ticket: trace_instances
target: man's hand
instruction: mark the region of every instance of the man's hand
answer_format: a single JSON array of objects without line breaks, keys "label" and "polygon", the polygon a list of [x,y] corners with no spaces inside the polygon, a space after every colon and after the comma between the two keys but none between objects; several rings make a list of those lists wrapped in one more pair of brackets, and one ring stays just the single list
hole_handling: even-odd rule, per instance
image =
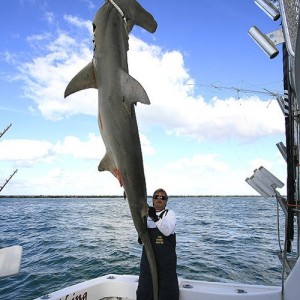
[{"label": "man's hand", "polygon": [[154,207],[150,206],[148,209],[148,216],[155,222],[156,222],[160,219],[159,218],[156,214],[156,211]]},{"label": "man's hand", "polygon": [[139,235],[138,237],[138,243],[142,245],[143,244],[141,239]]}]

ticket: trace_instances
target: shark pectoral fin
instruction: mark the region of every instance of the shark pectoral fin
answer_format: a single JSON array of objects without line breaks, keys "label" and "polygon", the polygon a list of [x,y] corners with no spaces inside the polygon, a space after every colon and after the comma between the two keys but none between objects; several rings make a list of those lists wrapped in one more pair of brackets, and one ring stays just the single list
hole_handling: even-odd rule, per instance
[{"label": "shark pectoral fin", "polygon": [[94,70],[93,62],[91,62],[81,70],[69,83],[66,88],[64,96],[65,98],[70,95],[78,91],[90,88],[97,88]]},{"label": "shark pectoral fin", "polygon": [[121,74],[121,84],[123,89],[124,97],[123,99],[124,105],[130,116],[131,114],[131,110],[132,104],[134,104],[138,102],[140,102],[144,104],[150,104],[150,101],[148,96],[145,90],[139,82],[123,70],[120,70]]}]

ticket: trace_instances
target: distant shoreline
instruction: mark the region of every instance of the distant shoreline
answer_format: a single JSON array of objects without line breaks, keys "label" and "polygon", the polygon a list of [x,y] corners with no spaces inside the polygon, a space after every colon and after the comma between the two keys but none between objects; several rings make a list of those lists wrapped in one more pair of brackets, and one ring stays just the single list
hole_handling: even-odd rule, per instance
[{"label": "distant shoreline", "polygon": [[[123,195],[0,195],[0,198],[123,198]],[[206,198],[227,197],[239,198],[242,197],[262,197],[259,195],[169,195],[169,198],[187,198],[187,197],[191,198],[208,197]],[[149,199],[153,196],[148,196]]]}]

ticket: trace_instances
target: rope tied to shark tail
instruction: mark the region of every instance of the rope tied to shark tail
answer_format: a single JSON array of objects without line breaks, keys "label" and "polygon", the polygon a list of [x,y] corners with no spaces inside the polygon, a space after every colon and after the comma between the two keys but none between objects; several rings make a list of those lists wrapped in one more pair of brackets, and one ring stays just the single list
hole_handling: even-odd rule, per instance
[{"label": "rope tied to shark tail", "polygon": [[112,0],[107,0],[105,1],[109,1],[117,10],[120,14],[122,18],[124,23],[125,29],[128,35],[127,26],[127,19],[121,8]]}]

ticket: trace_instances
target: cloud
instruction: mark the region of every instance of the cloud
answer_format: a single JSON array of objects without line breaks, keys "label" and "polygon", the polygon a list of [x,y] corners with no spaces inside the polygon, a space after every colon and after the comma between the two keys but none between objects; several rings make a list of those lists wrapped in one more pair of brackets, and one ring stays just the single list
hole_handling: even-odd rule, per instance
[{"label": "cloud", "polygon": [[17,140],[5,140],[0,143],[0,160],[7,161],[11,161],[18,165],[31,165],[38,161],[51,161],[53,158],[53,151],[51,143],[46,141],[29,140],[23,139]]},{"label": "cloud", "polygon": [[197,154],[191,157],[184,157],[176,161],[170,163],[166,165],[166,169],[170,172],[175,171],[181,171],[185,169],[193,170],[197,170],[203,173],[204,172],[208,171],[213,172],[219,172],[226,173],[229,169],[228,165],[227,165],[223,162],[219,160],[218,161],[218,156],[215,154],[207,154],[205,155],[201,154]]},{"label": "cloud", "polygon": [[161,164],[158,172],[152,165],[146,165],[146,170],[148,186],[148,191],[152,191],[161,186],[163,186],[170,194],[177,195],[207,195],[211,194],[216,195],[220,195],[233,194],[232,190],[232,186],[236,186],[235,193],[247,194],[251,194],[250,188],[246,185],[241,184],[241,178],[246,178],[247,174],[245,174],[240,170],[235,168],[224,161],[216,154],[206,154],[198,153],[192,156],[180,158],[174,161]]},{"label": "cloud", "polygon": [[156,152],[154,148],[151,144],[150,140],[143,134],[140,134],[140,140],[141,144],[142,152],[147,155],[154,155]]},{"label": "cloud", "polygon": [[86,28],[92,35],[92,26],[91,21],[89,21],[83,20],[77,17],[69,15],[65,15],[64,17],[64,21],[65,20],[71,24],[77,27],[82,28]]},{"label": "cloud", "polygon": [[104,150],[104,146],[100,138],[91,133],[86,141],[80,141],[77,137],[71,136],[66,136],[62,142],[53,143],[46,141],[27,139],[20,139],[4,140],[0,142],[0,160],[13,162],[16,166],[34,166],[35,163],[50,163],[58,159],[58,156],[63,155],[71,155],[72,157],[86,160],[95,159],[99,159],[99,151],[103,156]]},{"label": "cloud", "polygon": [[83,0],[87,5],[89,9],[93,10],[94,11],[96,7],[96,6],[93,2],[92,0]]},{"label": "cloud", "polygon": [[[67,136],[61,141],[57,141],[55,144],[48,141],[35,140],[29,139],[18,139],[4,140],[0,142],[0,161],[10,161],[19,166],[32,166],[38,162],[50,163],[57,159],[61,156],[65,155],[73,157],[75,159],[100,161],[105,153],[105,148],[100,135],[95,135],[94,133],[90,133],[86,140],[81,140],[75,136]],[[155,151],[150,142],[144,135],[140,135],[141,142],[141,146],[145,154],[152,155],[156,152]]]},{"label": "cloud", "polygon": [[174,134],[178,136],[183,136],[198,140],[234,137],[244,140],[256,137],[283,133],[284,127],[284,118],[280,109],[276,102],[269,106],[267,101],[262,101],[256,96],[237,99],[231,97],[223,99],[215,97],[212,99],[204,99],[202,95],[196,95],[196,91],[193,78],[189,75],[188,71],[185,67],[183,54],[177,51],[167,52],[156,46],[148,45],[144,42],[132,36],[129,56],[130,70],[133,76],[142,83],[149,95],[151,103],[149,107],[138,106],[140,117],[143,121],[143,125],[150,126],[157,124],[170,134]]},{"label": "cloud", "polygon": [[[151,106],[138,105],[138,117],[141,128],[152,128],[159,125],[166,132],[171,135],[183,136],[198,140],[234,137],[245,140],[255,137],[283,133],[283,116],[277,104],[268,106],[266,102],[255,96],[242,99],[236,99],[232,97],[224,99],[220,98],[204,99],[199,93],[197,96],[193,78],[185,67],[183,54],[178,51],[168,51],[158,46],[150,45],[131,35],[130,40],[130,49],[128,53],[129,69],[132,76],[139,80],[146,90],[151,102]],[[91,36],[87,39],[78,39],[61,32],[55,39],[46,44],[46,53],[36,57],[31,61],[20,65],[19,69],[24,85],[25,96],[33,101],[37,108],[46,119],[55,120],[78,114],[95,115],[97,108],[97,90],[87,90],[76,93],[65,100],[63,96],[66,85],[92,58],[91,45]],[[86,32],[90,25],[90,21],[85,21],[72,16],[65,16],[65,20]],[[272,120],[281,120],[276,123]]]},{"label": "cloud", "polygon": [[3,51],[5,52],[1,52],[0,55],[1,60],[3,60],[7,63],[13,65],[15,63],[17,56],[17,55],[8,51]]},{"label": "cloud", "polygon": [[66,136],[61,144],[61,141],[54,145],[55,152],[60,155],[71,155],[75,158],[83,159],[88,160],[92,159],[93,160],[98,160],[104,155],[105,151],[104,145],[99,134],[99,137],[92,133],[89,133],[87,141],[81,141],[78,137],[72,136]]},{"label": "cloud", "polygon": [[[275,167],[275,162],[262,157],[258,162],[253,160],[257,153],[241,163],[237,163],[234,159],[223,156],[219,150],[229,140],[235,146],[262,137],[271,137],[283,133],[284,123],[282,113],[274,100],[270,105],[256,96],[240,98],[218,96],[210,99],[197,92],[195,82],[185,64],[185,57],[183,53],[146,43],[131,34],[128,56],[130,74],[142,84],[149,96],[152,105],[137,104],[136,109],[142,147],[145,160],[145,171],[149,194],[158,187],[165,187],[170,194],[254,194],[251,188],[243,181],[253,169],[262,164],[268,168]],[[3,164],[8,161],[17,166],[26,166],[8,187],[7,193],[15,194],[15,189],[20,194],[122,194],[117,180],[108,172],[98,173],[97,166],[106,151],[99,132],[82,137],[69,135],[57,141],[29,140],[0,140],[0,159]],[[64,99],[64,91],[67,84],[92,58],[92,38],[90,22],[71,16],[65,16],[64,21],[71,25],[78,34],[67,33],[60,30],[50,34],[32,35],[27,41],[35,51],[30,60],[18,64],[18,75],[14,79],[22,81],[25,97],[31,100],[28,109],[40,113],[45,119],[54,121],[80,115],[97,117],[97,90],[92,89],[78,92]],[[5,53],[7,63],[17,62],[13,53]],[[164,140],[171,143],[161,150]],[[200,153],[199,148],[207,152]]]},{"label": "cloud", "polygon": [[[0,184],[5,181],[6,177],[12,172],[13,168],[19,168],[19,172],[5,189],[5,193],[17,195],[37,195],[41,194],[58,195],[121,195],[123,191],[118,182],[113,175],[108,172],[103,172],[99,173],[97,168],[98,164],[105,154],[105,147],[102,141],[100,134],[89,133],[86,138],[82,139],[72,135],[67,136],[61,141],[57,141],[53,143],[47,141],[28,139],[3,139],[0,143],[0,153],[1,169]],[[140,134],[142,150],[145,156],[155,154],[155,150],[146,136]]]},{"label": "cloud", "polygon": [[164,125],[170,134],[175,134],[179,136],[185,136],[197,140],[218,139],[237,138],[244,141],[255,138],[271,135],[282,134],[284,131],[284,119],[279,107],[274,105],[267,108],[267,103],[254,96],[244,99],[239,99],[231,98],[223,99],[213,98],[210,102],[206,102],[202,99],[195,100],[187,97],[184,104],[177,102],[168,109],[169,116],[164,119],[167,123],[171,116],[177,115],[176,121],[172,117],[172,127],[168,123]]},{"label": "cloud", "polygon": [[55,22],[55,16],[53,12],[45,12],[44,15],[45,21],[46,19],[49,24],[54,24]]},{"label": "cloud", "polygon": [[62,33],[53,41],[48,44],[46,48],[48,49],[46,55],[35,57],[31,62],[23,63],[19,66],[20,75],[17,77],[24,82],[24,91],[25,97],[30,99],[36,104],[37,108],[46,119],[57,120],[71,115],[78,114],[95,115],[97,104],[95,91],[85,91],[72,97],[72,101],[64,99],[64,91],[68,81],[91,59],[91,54],[84,42],[78,44],[76,40]]}]

